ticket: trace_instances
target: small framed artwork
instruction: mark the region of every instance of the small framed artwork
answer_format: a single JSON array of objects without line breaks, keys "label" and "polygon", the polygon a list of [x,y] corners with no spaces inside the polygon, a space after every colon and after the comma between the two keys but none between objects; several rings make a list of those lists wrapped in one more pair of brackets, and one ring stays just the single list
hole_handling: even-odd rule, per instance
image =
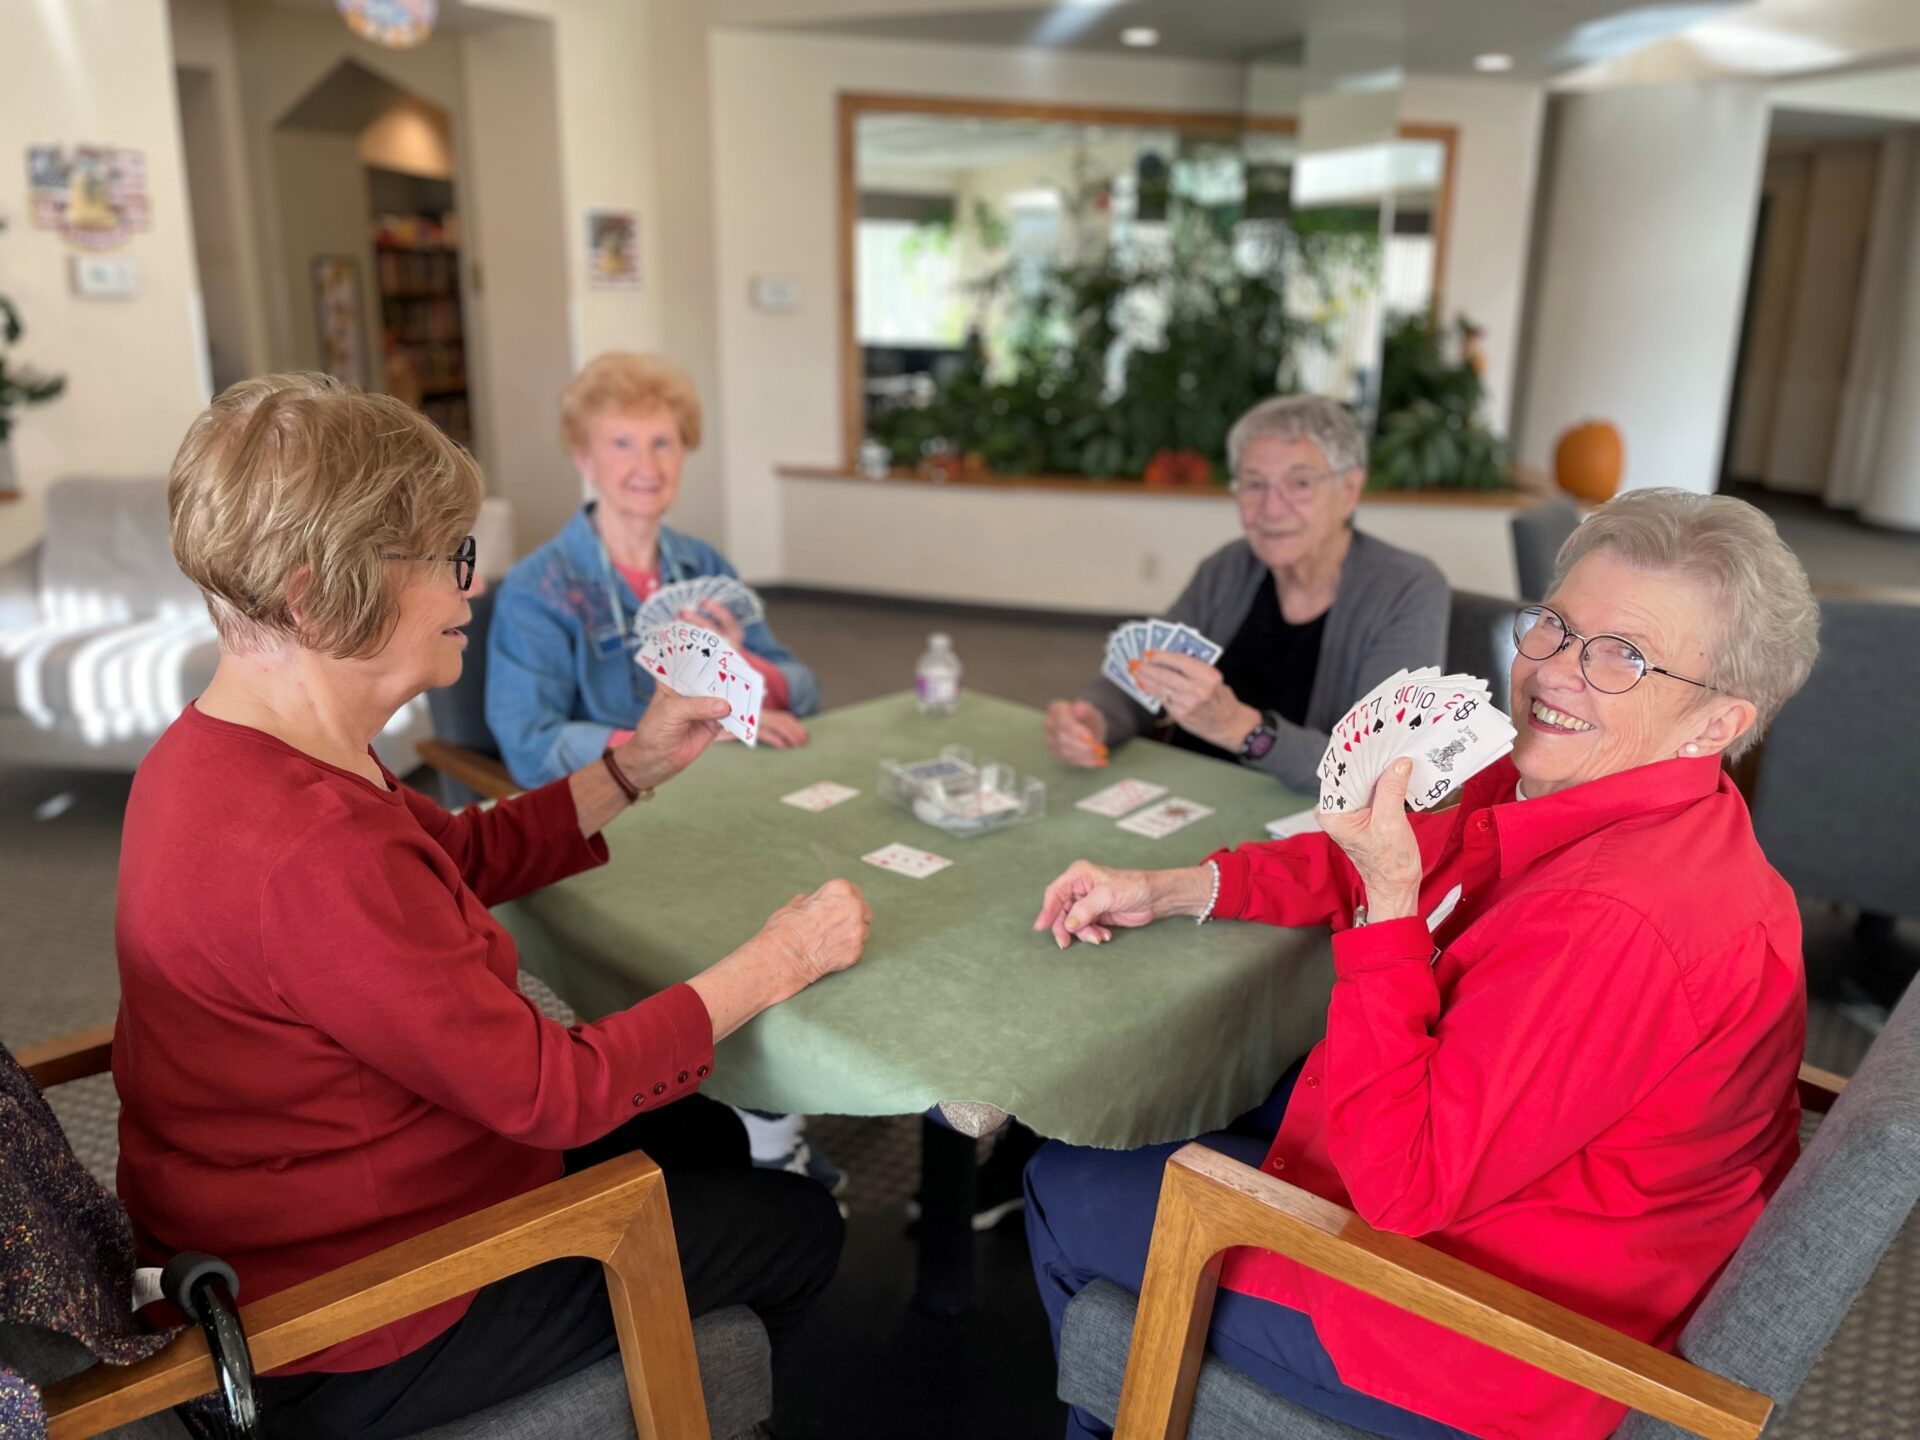
[{"label": "small framed artwork", "polygon": [[320,369],[333,377],[357,386],[365,384],[365,361],[366,353],[364,317],[358,262],[349,256],[316,256],[311,263]]},{"label": "small framed artwork", "polygon": [[590,289],[602,291],[631,291],[641,289],[641,267],[638,213],[628,211],[596,210],[587,212],[588,232]]}]

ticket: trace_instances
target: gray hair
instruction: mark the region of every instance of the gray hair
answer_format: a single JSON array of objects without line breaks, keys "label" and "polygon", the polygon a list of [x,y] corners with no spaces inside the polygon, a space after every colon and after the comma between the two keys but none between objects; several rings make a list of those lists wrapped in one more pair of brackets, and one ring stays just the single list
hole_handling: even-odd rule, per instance
[{"label": "gray hair", "polygon": [[1819,609],[1802,566],[1763,511],[1734,498],[1666,488],[1630,490],[1603,505],[1577,528],[1559,551],[1553,585],[1556,591],[1575,563],[1602,548],[1637,568],[1675,571],[1706,584],[1721,626],[1707,680],[1717,689],[1754,704],[1758,719],[1725,753],[1732,759],[1752,748],[1784,704],[1806,681],[1818,653]]},{"label": "gray hair", "polygon": [[1227,435],[1227,454],[1230,471],[1238,472],[1242,452],[1251,444],[1264,438],[1279,438],[1291,441],[1306,440],[1318,445],[1329,468],[1336,473],[1365,468],[1367,461],[1367,441],[1360,427],[1341,403],[1321,395],[1289,395],[1273,397],[1254,406],[1237,420]]}]

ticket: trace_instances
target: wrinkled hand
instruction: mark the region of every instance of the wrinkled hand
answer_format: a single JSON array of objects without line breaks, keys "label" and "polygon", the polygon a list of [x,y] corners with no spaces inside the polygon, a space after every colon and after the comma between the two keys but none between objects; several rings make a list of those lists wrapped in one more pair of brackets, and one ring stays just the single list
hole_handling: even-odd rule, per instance
[{"label": "wrinkled hand", "polygon": [[1108,760],[1106,717],[1088,701],[1059,699],[1050,703],[1045,714],[1045,737],[1049,751],[1064,764],[1084,768],[1104,767]]},{"label": "wrinkled hand", "polygon": [[1260,722],[1259,713],[1239,700],[1217,669],[1189,655],[1157,650],[1143,660],[1134,674],[1135,683],[1144,692],[1163,700],[1169,716],[1184,730],[1225,750],[1237,750],[1249,731]]},{"label": "wrinkled hand", "polygon": [[632,736],[615,751],[615,761],[640,789],[659,786],[685,768],[716,738],[724,734],[717,721],[729,713],[728,702],[716,697],[685,697],[657,682],[654,694]]},{"label": "wrinkled hand", "polygon": [[1047,888],[1040,911],[1032,928],[1036,931],[1050,931],[1058,946],[1064,950],[1074,938],[1098,945],[1110,939],[1114,928],[1134,928],[1147,925],[1159,917],[1155,889],[1150,872],[1109,869],[1078,859]]},{"label": "wrinkled hand", "polygon": [[1423,862],[1404,804],[1413,761],[1403,758],[1388,768],[1377,781],[1369,808],[1341,813],[1319,812],[1319,822],[1353,863],[1365,887],[1369,922],[1417,915]]},{"label": "wrinkled hand", "polygon": [[770,917],[759,934],[788,962],[799,990],[830,974],[854,965],[862,953],[871,922],[871,910],[857,884],[836,877],[809,895],[798,895]]},{"label": "wrinkled hand", "polygon": [[743,627],[729,609],[717,601],[709,599],[696,608],[680,611],[678,618],[716,633],[733,649],[744,654],[746,647]]},{"label": "wrinkled hand", "polygon": [[803,723],[789,711],[768,709],[761,712],[758,741],[781,750],[804,747],[809,741],[809,732]]}]

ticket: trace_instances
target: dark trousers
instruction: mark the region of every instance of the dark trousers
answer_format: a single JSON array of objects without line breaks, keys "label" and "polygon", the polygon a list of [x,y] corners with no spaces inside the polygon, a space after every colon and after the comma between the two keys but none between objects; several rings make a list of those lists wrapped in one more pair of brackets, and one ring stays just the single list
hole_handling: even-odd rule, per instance
[{"label": "dark trousers", "polygon": [[[265,1415],[264,1433],[276,1440],[375,1440],[404,1436],[471,1414],[574,1373],[619,1351],[602,1269],[594,1260],[568,1259],[540,1266],[481,1289],[462,1320],[427,1344],[387,1365],[366,1371],[263,1378],[258,1382]],[[689,1310],[695,1316],[727,1305],[746,1304],[760,1316],[777,1348],[834,1275],[843,1238],[843,1224],[831,1196],[808,1177],[752,1168],[744,1128],[727,1107],[697,1095],[635,1118],[597,1143],[566,1154],[569,1173],[638,1148],[664,1170]]]},{"label": "dark trousers", "polygon": [[[1119,1152],[1047,1143],[1028,1165],[1026,1221],[1032,1261],[1057,1356],[1064,1313],[1073,1296],[1096,1278],[1107,1278],[1140,1293],[1164,1165],[1184,1141]],[[1209,1351],[1258,1383],[1305,1408],[1391,1440],[1471,1440],[1464,1433],[1368,1396],[1343,1384],[1306,1315],[1272,1302],[1222,1289],[1216,1299],[1209,1337]],[[1256,1167],[1265,1159],[1300,1069],[1296,1064],[1261,1106],[1236,1120],[1227,1131],[1198,1137],[1201,1144]],[[1112,1434],[1107,1424],[1078,1407],[1069,1407],[1068,1440],[1090,1440]]]}]

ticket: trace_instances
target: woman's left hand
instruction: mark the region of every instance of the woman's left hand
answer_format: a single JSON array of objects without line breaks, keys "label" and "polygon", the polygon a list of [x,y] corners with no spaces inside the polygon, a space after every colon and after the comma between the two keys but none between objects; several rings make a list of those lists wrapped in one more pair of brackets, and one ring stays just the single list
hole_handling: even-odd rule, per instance
[{"label": "woman's left hand", "polygon": [[680,619],[717,633],[735,652],[745,652],[746,644],[743,628],[737,619],[727,607],[714,600],[707,600],[696,609],[683,610],[679,615]]},{"label": "woman's left hand", "polygon": [[1416,916],[1423,870],[1419,849],[1404,804],[1413,761],[1404,758],[1388,768],[1377,781],[1369,808],[1343,813],[1319,812],[1319,822],[1353,863],[1364,885],[1369,922]]},{"label": "woman's left hand", "polygon": [[762,711],[758,735],[759,742],[777,749],[794,749],[806,745],[810,737],[805,725],[789,711],[768,709]]},{"label": "woman's left hand", "polygon": [[1171,718],[1185,731],[1228,751],[1236,751],[1261,718],[1258,712],[1239,700],[1217,669],[1191,656],[1168,651],[1156,651],[1143,660],[1135,674],[1135,683],[1146,693],[1162,699]]}]

